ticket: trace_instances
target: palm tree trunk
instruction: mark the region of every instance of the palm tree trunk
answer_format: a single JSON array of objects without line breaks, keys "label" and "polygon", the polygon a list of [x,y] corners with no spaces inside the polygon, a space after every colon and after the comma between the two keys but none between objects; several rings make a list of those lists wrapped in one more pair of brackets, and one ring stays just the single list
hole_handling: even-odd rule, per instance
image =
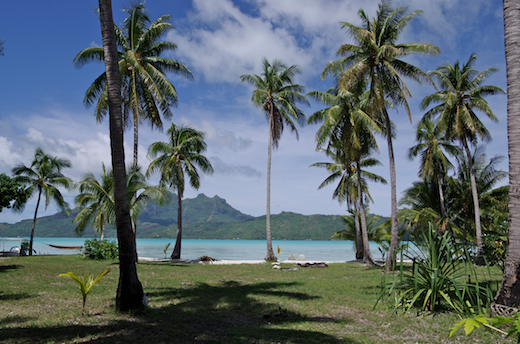
[{"label": "palm tree trunk", "polygon": [[361,227],[363,242],[363,259],[364,263],[373,266],[375,265],[375,261],[371,252],[369,244],[368,231],[366,221],[366,216],[363,201],[362,180],[360,174],[361,169],[360,168],[359,159],[356,159],[356,167],[358,175],[357,176],[357,183],[359,203],[359,208],[361,220]]},{"label": "palm tree trunk", "polygon": [[385,120],[386,130],[387,130],[386,134],[388,150],[389,160],[390,175],[391,195],[391,238],[389,251],[386,263],[386,267],[387,271],[392,271],[395,265],[395,249],[397,246],[399,239],[397,212],[396,182],[396,177],[395,162],[393,150],[392,137],[392,131],[390,119],[387,111],[385,107],[383,107],[383,112]]},{"label": "palm tree trunk", "polygon": [[133,156],[133,163],[136,167],[138,163],[138,118],[134,113],[134,137]]},{"label": "palm tree trunk", "polygon": [[41,198],[42,190],[41,186],[40,188],[39,186],[39,191],[37,203],[34,215],[31,233],[29,249],[29,256],[32,256],[33,250],[33,241],[35,229],[35,226],[37,218],[37,214]]},{"label": "palm tree trunk", "polygon": [[507,107],[509,154],[509,223],[508,248],[502,284],[491,307],[493,317],[500,307],[518,307],[520,303],[520,105],[520,3],[516,0],[503,0],[504,12],[505,44],[507,75],[507,94],[508,98]]},{"label": "palm tree trunk", "polygon": [[103,241],[104,239],[105,230],[106,226],[106,222],[104,221],[103,221],[101,234],[100,239],[100,241]]},{"label": "palm tree trunk", "polygon": [[272,142],[272,108],[271,110],[271,115],[269,119],[269,133],[268,150],[267,173],[267,194],[266,217],[266,227],[267,249],[267,253],[265,259],[267,261],[278,261],[273,251],[272,246],[271,232],[270,213],[270,191],[271,169],[271,164]]},{"label": "palm tree trunk", "polygon": [[177,230],[176,241],[173,252],[172,251],[171,259],[180,259],[181,255],[181,251],[182,229],[182,199],[181,195],[180,188],[181,187],[177,186],[177,201],[178,205],[177,209],[178,213],[177,222]]},{"label": "palm tree trunk", "polygon": [[363,242],[361,229],[359,221],[359,217],[360,215],[359,213],[357,201],[355,201],[354,204],[354,218],[355,222],[356,238],[356,259],[363,259],[364,253],[363,246]]},{"label": "palm tree trunk", "polygon": [[137,275],[135,256],[135,243],[132,230],[126,181],[126,173],[124,157],[123,136],[123,127],[121,105],[121,90],[118,66],[118,59],[111,4],[111,0],[99,0],[99,15],[101,27],[104,52],[104,56],[107,79],[109,113],[110,121],[109,129],[110,133],[112,164],[114,180],[114,195],[117,233],[119,248],[119,261],[120,270],[118,287],[116,297],[116,309],[124,312],[141,309],[143,305],[143,289]]},{"label": "palm tree trunk", "polygon": [[466,153],[467,158],[471,184],[473,203],[474,209],[475,225],[477,244],[477,254],[475,258],[475,263],[478,265],[484,265],[483,252],[482,233],[480,219],[480,215],[479,198],[476,184],[476,180],[473,167],[473,162],[470,150],[465,139],[461,140],[461,141]]},{"label": "palm tree trunk", "polygon": [[446,220],[446,216],[445,203],[444,194],[442,186],[442,179],[440,175],[438,178],[438,187],[440,203],[441,213],[441,226],[440,231],[441,229],[441,234],[445,232],[447,223]]}]

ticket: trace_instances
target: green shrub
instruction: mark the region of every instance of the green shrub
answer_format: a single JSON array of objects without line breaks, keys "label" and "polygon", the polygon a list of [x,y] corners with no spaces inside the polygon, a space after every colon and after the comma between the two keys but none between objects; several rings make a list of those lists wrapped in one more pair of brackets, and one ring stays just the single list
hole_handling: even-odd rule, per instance
[{"label": "green shrub", "polygon": [[86,240],[84,244],[81,249],[83,259],[93,259],[97,260],[110,259],[116,259],[118,256],[118,247],[116,241],[106,240],[101,241],[96,239]]},{"label": "green shrub", "polygon": [[394,300],[394,310],[401,309],[406,313],[414,308],[429,312],[433,312],[450,309],[460,313],[469,313],[471,309],[476,309],[480,312],[489,305],[493,298],[493,294],[487,282],[478,281],[476,272],[471,265],[468,252],[457,248],[450,234],[446,232],[442,235],[438,234],[435,228],[430,225],[428,231],[422,234],[422,239],[415,242],[420,252],[420,257],[404,256],[413,261],[412,268],[404,268],[401,262],[399,275],[392,282],[382,284],[382,292],[379,300],[383,299],[386,293],[388,300]]}]

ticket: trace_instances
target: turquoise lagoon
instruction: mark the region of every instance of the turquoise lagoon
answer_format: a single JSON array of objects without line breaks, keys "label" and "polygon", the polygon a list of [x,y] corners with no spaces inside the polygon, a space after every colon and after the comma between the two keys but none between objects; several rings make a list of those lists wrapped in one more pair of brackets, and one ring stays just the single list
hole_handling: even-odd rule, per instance
[{"label": "turquoise lagoon", "polygon": [[[196,259],[204,255],[223,260],[262,260],[266,254],[266,240],[230,240],[182,239],[181,257],[185,259]],[[307,261],[347,261],[355,259],[354,243],[350,241],[308,241],[286,240],[273,240],[273,250],[280,260],[285,260],[291,255],[297,256],[304,254]],[[34,248],[38,254],[50,254],[54,255],[73,254],[79,254],[79,250],[67,250],[52,248],[48,244],[64,246],[81,246],[87,238],[59,238],[47,237],[47,238],[34,238]],[[167,258],[171,254],[175,243],[175,239],[137,239],[137,249],[139,257],[164,258],[165,256],[163,251],[168,243],[172,243],[167,252]],[[382,255],[376,242],[370,244],[372,253],[376,259],[380,259]],[[281,253],[277,254],[278,245]]]}]

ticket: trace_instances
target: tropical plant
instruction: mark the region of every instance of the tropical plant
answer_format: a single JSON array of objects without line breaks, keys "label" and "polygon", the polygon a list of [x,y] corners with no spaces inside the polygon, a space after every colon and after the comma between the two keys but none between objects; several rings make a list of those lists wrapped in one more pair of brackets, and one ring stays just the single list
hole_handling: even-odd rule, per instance
[{"label": "tropical plant", "polygon": [[[360,220],[359,218],[360,214],[354,210],[349,210],[350,215],[342,215],[341,218],[345,226],[345,228],[333,234],[331,238],[333,240],[337,239],[357,242],[358,238],[362,233],[359,233],[357,228],[359,225]],[[377,222],[380,221],[380,217],[376,215],[368,216],[367,223],[368,240],[381,244],[386,242],[390,243],[390,235],[384,226],[376,226]],[[359,256],[357,251],[356,254],[356,259],[363,259],[363,251]],[[365,203],[365,214],[368,214],[368,207]],[[358,251],[358,246],[356,245],[353,247]],[[363,250],[363,246],[361,246],[361,250]],[[364,239],[360,238],[361,242]]]},{"label": "tropical plant", "polygon": [[[339,80],[344,72],[339,65],[338,70],[334,73],[336,86],[325,92],[317,91],[309,92],[308,96],[328,107],[316,112],[308,118],[308,123],[322,123],[316,134],[317,149],[322,149],[325,145],[327,154],[334,158],[337,164],[351,165],[348,175],[352,177],[350,181],[342,178],[332,197],[339,197],[340,204],[345,199],[349,208],[354,207],[355,212],[364,213],[355,217],[355,221],[357,233],[356,238],[356,253],[358,259],[361,253],[365,262],[374,265],[368,242],[366,220],[364,212],[363,202],[370,200],[369,194],[365,201],[362,195],[367,192],[367,188],[361,179],[356,176],[361,167],[359,164],[362,159],[367,157],[372,150],[377,150],[377,144],[372,132],[381,132],[380,125],[365,112],[368,92],[365,91],[366,87],[365,83],[353,84],[351,89],[345,90],[338,87]],[[334,169],[333,165],[323,166]],[[361,218],[361,226],[358,222]]]},{"label": "tropical plant", "polygon": [[409,149],[409,158],[412,159],[420,155],[421,159],[419,170],[419,176],[424,179],[437,180],[440,207],[441,223],[439,227],[443,232],[446,228],[447,223],[445,202],[443,189],[446,176],[449,170],[453,166],[447,157],[445,151],[452,156],[456,156],[460,155],[459,149],[444,138],[444,134],[433,120],[429,119],[422,119],[417,126],[415,141],[418,143]]},{"label": "tropical plant", "polygon": [[135,238],[133,234],[129,207],[123,142],[123,118],[121,108],[121,85],[119,77],[118,57],[112,12],[111,0],[99,0],[99,14],[103,45],[103,52],[106,74],[107,101],[110,120],[109,130],[110,134],[112,164],[114,179],[114,200],[119,251],[119,267],[120,273],[116,299],[116,309],[123,312],[142,309],[143,305],[142,301],[144,295],[141,283],[138,278],[136,267],[137,260]]},{"label": "tropical plant", "polygon": [[[478,328],[483,328],[489,332],[497,332],[507,337],[516,336],[517,338],[517,343],[520,343],[520,313],[517,313],[511,316],[504,316],[488,317],[482,314],[473,315],[473,317],[467,318],[463,318],[452,327],[449,334],[450,338],[459,328],[463,327],[466,335],[468,335]],[[497,327],[506,324],[513,324],[509,328],[509,332],[505,332]]]},{"label": "tropical plant", "polygon": [[[477,147],[470,157],[471,161],[467,160],[464,155],[459,156],[457,172],[456,176],[448,178],[447,195],[449,200],[450,206],[453,210],[452,216],[454,222],[462,231],[462,241],[465,246],[468,237],[475,240],[477,244],[477,258],[484,256],[483,250],[478,248],[478,231],[472,232],[475,217],[472,199],[473,195],[472,186],[473,180],[476,186],[479,204],[480,215],[479,219],[482,224],[482,228],[492,230],[494,221],[493,214],[499,213],[499,209],[507,208],[507,188],[502,187],[494,188],[496,184],[507,177],[507,173],[497,169],[504,157],[496,156],[487,161],[483,147]],[[470,177],[473,173],[473,179]]]},{"label": "tropical plant", "polygon": [[[78,224],[75,231],[82,234],[85,229],[91,223],[95,230],[101,233],[101,242],[104,237],[104,231],[107,223],[114,225],[116,224],[114,195],[113,191],[114,179],[113,174],[111,170],[107,171],[103,164],[103,172],[99,182],[92,173],[86,174],[85,178],[78,183],[80,193],[75,199],[77,205],[83,209],[77,214],[73,221]],[[141,167],[134,165],[128,168],[127,181],[128,199],[133,233],[135,238],[137,220],[141,212],[150,201],[154,201],[161,205],[170,200],[170,195],[164,187],[160,186],[151,186],[146,183],[146,178],[141,171]]]},{"label": "tropical plant", "polygon": [[200,178],[197,166],[205,173],[213,173],[213,169],[210,162],[203,154],[206,149],[206,144],[204,140],[204,134],[201,132],[189,127],[178,127],[173,124],[167,131],[168,142],[156,142],[151,144],[148,151],[148,155],[154,160],[150,163],[146,174],[149,175],[158,171],[161,173],[160,184],[176,189],[177,194],[178,210],[177,233],[176,242],[171,257],[173,259],[179,259],[181,255],[182,225],[182,199],[185,188],[185,173],[189,178],[190,185],[197,190],[200,185]]},{"label": "tropical plant", "polygon": [[440,48],[424,43],[397,43],[401,35],[411,21],[423,12],[419,11],[407,12],[408,6],[393,8],[390,0],[381,0],[375,17],[371,21],[361,8],[358,13],[362,21],[362,26],[358,27],[348,22],[341,22],[342,28],[346,28],[355,44],[345,44],[340,47],[337,54],[343,57],[328,64],[322,73],[322,79],[338,70],[338,66],[346,67],[340,82],[340,88],[349,89],[354,84],[368,80],[369,84],[370,115],[374,118],[380,118],[384,125],[388,148],[391,192],[391,233],[392,237],[387,264],[387,269],[392,269],[395,261],[394,251],[398,241],[396,179],[395,165],[392,141],[393,135],[392,126],[385,101],[389,100],[392,104],[404,106],[411,120],[410,110],[406,98],[411,95],[404,81],[404,77],[420,82],[432,82],[427,74],[409,63],[405,62],[402,58],[414,54],[425,54],[434,55],[440,52]]},{"label": "tropical plant", "polygon": [[332,144],[326,152],[326,154],[333,159],[334,163],[316,163],[310,166],[325,167],[330,174],[318,188],[321,188],[334,182],[339,178],[339,182],[333,194],[333,198],[338,198],[341,204],[345,200],[349,203],[354,205],[354,211],[360,217],[361,229],[358,234],[362,237],[362,249],[364,262],[371,265],[375,265],[375,261],[371,253],[369,244],[368,229],[366,222],[365,203],[371,200],[368,190],[366,178],[376,182],[386,183],[386,180],[379,175],[366,171],[366,168],[381,165],[377,159],[366,156],[362,156],[360,161],[357,160],[357,156],[353,159],[349,154],[350,145],[346,144],[347,148]]},{"label": "tropical plant", "polygon": [[6,174],[2,173],[0,176],[0,212],[5,208],[12,209],[16,211],[27,201],[27,195],[24,188],[13,178],[8,177]]},{"label": "tropical plant", "polygon": [[166,258],[167,251],[171,244],[172,243],[168,243],[165,247],[165,249],[163,251],[165,255],[165,260]]},{"label": "tropical plant", "polygon": [[89,224],[100,234],[100,240],[103,242],[106,225],[111,216],[111,223],[115,224],[113,189],[114,183],[112,172],[106,170],[103,163],[101,177],[99,181],[93,173],[87,173],[83,180],[77,183],[77,187],[80,193],[75,197],[75,202],[81,209],[73,220],[73,223],[77,223],[76,232],[81,233],[86,229]]},{"label": "tropical plant", "polygon": [[83,298],[81,318],[83,316],[86,302],[87,296],[93,286],[104,276],[111,270],[109,269],[104,269],[94,280],[93,275],[79,277],[73,272],[63,273],[58,276],[63,277],[70,277],[78,283]]},{"label": "tropical plant", "polygon": [[513,0],[504,0],[503,5],[507,82],[507,128],[509,159],[509,205],[508,252],[505,265],[502,284],[493,302],[491,315],[501,314],[500,310],[520,305],[520,285],[517,281],[520,274],[520,162],[520,83],[520,52],[517,48],[520,43],[519,31],[520,33],[520,19],[518,15],[520,8],[520,3]]},{"label": "tropical plant", "polygon": [[301,72],[296,64],[289,67],[279,60],[275,60],[271,65],[264,57],[262,64],[263,71],[261,75],[255,75],[245,74],[240,77],[240,81],[252,85],[255,89],[251,98],[251,102],[257,106],[262,108],[267,119],[269,128],[268,149],[267,174],[267,192],[266,223],[267,253],[265,259],[267,261],[277,261],[272,248],[270,217],[270,191],[271,169],[271,149],[276,149],[284,129],[284,125],[288,125],[298,139],[298,133],[295,125],[293,119],[303,126],[305,119],[305,114],[295,105],[299,103],[309,104],[302,92],[304,92],[304,86],[293,83],[292,78]]},{"label": "tropical plant", "polygon": [[[29,198],[37,192],[38,198],[32,224],[29,253],[31,256],[33,251],[33,241],[37,216],[42,194],[45,196],[45,209],[53,201],[56,206],[68,216],[70,212],[68,204],[64,199],[57,187],[71,188],[73,182],[62,174],[61,169],[66,168],[71,166],[70,160],[56,157],[45,154],[41,148],[36,148],[34,159],[29,167],[22,164],[15,166],[12,170],[16,182],[27,187],[25,191],[25,197]],[[26,202],[17,206],[20,210],[24,209]]]},{"label": "tropical plant", "polygon": [[[450,309],[460,313],[469,312],[474,309],[481,311],[490,303],[492,296],[491,291],[485,284],[479,283],[475,273],[470,264],[466,264],[467,252],[460,253],[448,231],[441,235],[434,226],[430,225],[429,230],[422,232],[415,242],[420,252],[418,256],[405,254],[406,258],[414,260],[411,270],[405,269],[401,266],[400,274],[388,286],[388,295],[395,294],[395,310],[401,309],[406,313],[417,307],[422,311],[434,312],[444,309]],[[467,279],[472,275],[474,279]],[[387,292],[383,288],[383,293]]]},{"label": "tropical plant", "polygon": [[118,258],[118,249],[117,242],[109,240],[102,240],[92,239],[90,240],[86,240],[81,248],[82,256],[83,259],[103,260],[108,259],[114,259]]},{"label": "tropical plant", "polygon": [[[169,22],[171,15],[164,15],[152,22],[143,3],[136,3],[123,10],[128,14],[120,27],[114,26],[119,51],[118,56],[119,72],[122,87],[121,91],[124,125],[128,127],[129,119],[128,111],[131,111],[134,133],[134,150],[133,163],[138,164],[138,127],[144,121],[150,123],[152,127],[162,128],[161,114],[166,120],[172,117],[171,106],[177,103],[178,95],[174,85],[166,78],[165,73],[174,73],[179,74],[188,79],[193,80],[192,72],[183,64],[175,60],[159,56],[165,52],[173,52],[177,47],[175,43],[158,40],[175,27]],[[101,122],[107,113],[108,107],[106,73],[102,73],[92,84],[87,91],[83,102],[88,108],[98,101],[95,110],[96,119]],[[86,63],[94,61],[103,61],[104,55],[102,47],[90,47],[83,50],[76,55],[73,62],[76,67],[81,67]]]},{"label": "tropical plant", "polygon": [[[498,121],[484,97],[505,92],[497,86],[483,85],[486,78],[496,72],[498,68],[489,68],[481,72],[473,68],[477,58],[476,54],[472,54],[466,63],[461,66],[459,60],[453,65],[446,63],[428,73],[436,82],[440,90],[425,97],[421,103],[421,108],[425,111],[431,104],[437,104],[424,115],[427,120],[437,115],[439,124],[445,132],[448,139],[459,142],[465,152],[467,160],[470,164],[469,168],[473,203],[478,253],[477,257],[482,256],[482,231],[480,221],[479,199],[471,157],[470,144],[476,145],[479,137],[483,140],[490,140],[492,136],[478,117],[475,111],[483,112],[491,121]],[[483,263],[482,258],[477,261]]]}]

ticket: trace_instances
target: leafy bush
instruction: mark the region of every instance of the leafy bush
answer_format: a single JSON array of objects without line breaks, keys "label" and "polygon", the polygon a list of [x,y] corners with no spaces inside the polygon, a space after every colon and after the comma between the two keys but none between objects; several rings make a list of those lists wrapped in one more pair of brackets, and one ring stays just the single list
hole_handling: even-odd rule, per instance
[{"label": "leafy bush", "polygon": [[[471,265],[466,263],[470,261],[468,253],[460,250],[454,245],[451,235],[447,232],[442,235],[438,235],[434,227],[430,225],[428,230],[416,244],[420,251],[420,257],[405,256],[414,262],[410,270],[401,263],[399,276],[389,283],[382,284],[382,291],[379,301],[388,293],[388,300],[392,299],[394,303],[394,310],[401,309],[406,313],[414,307],[424,311],[434,312],[443,309],[451,309],[461,313],[466,313],[473,309],[483,312],[483,307],[487,307],[493,298],[493,294],[486,284],[478,281],[476,272]],[[468,276],[473,276],[473,280],[469,279]]]},{"label": "leafy bush", "polygon": [[86,240],[84,244],[81,248],[82,255],[83,259],[93,259],[97,260],[110,259],[116,259],[118,256],[118,247],[116,241],[106,240],[101,241],[97,239],[90,240]]}]

